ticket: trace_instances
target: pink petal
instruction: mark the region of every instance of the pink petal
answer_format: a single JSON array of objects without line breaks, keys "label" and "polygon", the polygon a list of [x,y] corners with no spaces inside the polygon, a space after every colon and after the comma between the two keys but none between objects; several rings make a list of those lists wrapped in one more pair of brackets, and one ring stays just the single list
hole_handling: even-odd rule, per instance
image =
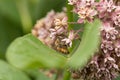
[{"label": "pink petal", "polygon": [[80,20],[79,18],[77,22],[81,24],[82,23],[84,23],[84,19],[80,18]]}]

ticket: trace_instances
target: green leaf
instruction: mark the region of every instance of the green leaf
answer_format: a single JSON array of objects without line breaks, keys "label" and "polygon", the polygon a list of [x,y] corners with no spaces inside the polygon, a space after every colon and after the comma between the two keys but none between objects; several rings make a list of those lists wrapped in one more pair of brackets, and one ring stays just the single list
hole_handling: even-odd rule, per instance
[{"label": "green leaf", "polygon": [[113,80],[120,80],[120,76],[118,76],[118,77]]},{"label": "green leaf", "polygon": [[58,53],[52,49],[46,46],[39,40],[37,38],[30,34],[29,34],[25,36],[17,39],[10,45],[7,51],[7,59],[10,63],[16,67],[23,69],[28,68],[36,68],[40,67],[49,68],[54,68],[52,67],[60,68],[64,67],[64,66],[66,62],[66,57],[65,57],[62,55]]},{"label": "green leaf", "polygon": [[5,62],[1,60],[0,61],[0,80],[31,80],[27,77],[29,76],[26,76],[26,74],[15,68],[11,66]]},{"label": "green leaf", "polygon": [[68,64],[67,65],[73,68],[79,68],[86,64],[88,60],[88,58],[89,60],[91,56],[92,57],[97,49],[100,41],[100,30],[101,24],[99,20],[96,20],[92,23],[87,23],[85,26],[82,38],[82,40],[78,48],[75,52],[68,60]]}]

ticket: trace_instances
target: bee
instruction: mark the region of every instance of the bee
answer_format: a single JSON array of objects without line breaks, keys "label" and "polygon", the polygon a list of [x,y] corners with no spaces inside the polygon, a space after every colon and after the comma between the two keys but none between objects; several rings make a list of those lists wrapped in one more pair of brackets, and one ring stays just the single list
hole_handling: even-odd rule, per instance
[{"label": "bee", "polygon": [[54,44],[54,46],[53,46],[55,50],[64,54],[69,54],[68,46],[64,43],[66,42],[60,41],[64,38],[60,36],[58,36],[55,41]]}]

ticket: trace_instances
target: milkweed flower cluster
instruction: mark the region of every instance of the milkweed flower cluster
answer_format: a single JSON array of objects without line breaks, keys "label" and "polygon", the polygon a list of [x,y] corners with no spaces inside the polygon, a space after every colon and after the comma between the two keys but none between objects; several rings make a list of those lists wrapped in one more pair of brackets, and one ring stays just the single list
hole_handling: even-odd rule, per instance
[{"label": "milkweed flower cluster", "polygon": [[120,73],[120,54],[120,5],[115,5],[113,1],[114,0],[101,0],[98,2],[97,2],[93,0],[67,0],[69,1],[68,5],[69,4],[74,6],[74,8],[73,12],[78,14],[79,17],[78,22],[80,23],[84,23],[87,19],[87,21],[91,22],[95,19],[93,18],[99,18],[101,21],[103,25],[101,27],[101,43],[100,48],[98,54],[94,55],[90,62],[88,62],[87,66],[86,66],[81,70],[73,71],[73,77],[76,76],[84,80],[111,80],[117,77]]},{"label": "milkweed flower cluster", "polygon": [[95,18],[97,17],[101,19],[108,16],[111,16],[113,21],[115,21],[118,25],[119,21],[119,18],[118,20],[119,16],[119,12],[120,6],[118,5],[117,7],[114,3],[113,0],[101,0],[98,2],[97,2],[94,0],[67,0],[69,1],[68,5],[69,4],[74,6],[73,12],[77,14],[78,14],[79,17],[78,22],[79,23],[84,23],[87,19],[87,21],[92,22],[94,19]]},{"label": "milkweed flower cluster", "polygon": [[[72,46],[72,41],[76,39],[77,39],[78,32],[76,32],[73,30],[68,31],[68,26],[66,13],[65,12],[55,13],[53,10],[49,12],[45,18],[38,20],[36,24],[32,30],[32,34],[37,37],[38,37],[38,39],[48,46],[60,52],[66,53],[68,53],[68,50],[67,48]],[[67,52],[65,51],[66,50],[67,50]],[[63,50],[64,48],[65,50]],[[62,50],[64,51],[61,51]]]},{"label": "milkweed flower cluster", "polygon": [[95,8],[95,4],[96,4],[94,0],[74,0],[76,1],[72,0],[67,0],[69,1],[68,5],[69,4],[74,6],[74,8],[73,12],[77,13],[79,17],[78,22],[79,23],[84,23],[85,21],[86,20],[90,22],[92,22],[94,18],[97,14],[97,12]]}]

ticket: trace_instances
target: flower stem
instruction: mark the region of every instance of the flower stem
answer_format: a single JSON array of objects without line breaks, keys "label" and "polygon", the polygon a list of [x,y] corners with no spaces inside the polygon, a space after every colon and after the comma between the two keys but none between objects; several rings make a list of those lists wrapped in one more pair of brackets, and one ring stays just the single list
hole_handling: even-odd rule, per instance
[{"label": "flower stem", "polygon": [[25,33],[29,33],[32,27],[32,21],[31,16],[30,16],[28,7],[25,5],[27,5],[27,1],[26,0],[22,0],[20,1],[16,1],[16,5],[18,9],[18,10],[21,20],[23,31]]},{"label": "flower stem", "polygon": [[[73,6],[68,4],[68,1],[67,3],[67,10],[68,22],[73,22],[73,14],[72,9],[73,11]],[[68,28],[70,31],[73,27],[73,25],[72,24],[68,24]]]},{"label": "flower stem", "polygon": [[63,80],[70,80],[71,76],[71,73],[69,71],[65,70],[64,73],[64,74],[63,78],[64,76]]}]

